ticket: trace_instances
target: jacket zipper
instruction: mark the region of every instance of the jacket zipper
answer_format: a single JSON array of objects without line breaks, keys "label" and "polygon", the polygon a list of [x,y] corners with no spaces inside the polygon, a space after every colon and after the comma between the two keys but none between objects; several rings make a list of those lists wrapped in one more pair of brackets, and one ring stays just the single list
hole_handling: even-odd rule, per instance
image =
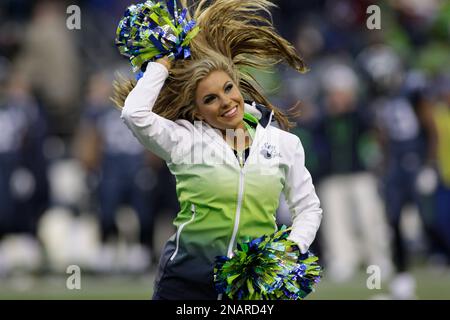
[{"label": "jacket zipper", "polygon": [[192,216],[190,220],[183,223],[183,225],[182,223],[178,229],[176,239],[176,248],[174,252],[170,258],[170,261],[173,261],[177,254],[179,249],[179,242],[181,234],[182,231],[185,226],[193,221],[195,217],[196,212],[194,204],[191,204],[191,208]]},{"label": "jacket zipper", "polygon": [[[244,175],[245,159],[244,161],[245,155],[245,150],[241,151],[243,152],[237,152],[238,158],[238,162],[240,167],[239,186],[237,206],[235,217],[235,222],[231,239],[228,248],[227,253],[227,255],[230,259],[233,255],[233,251],[234,243],[236,239],[237,233],[239,227],[241,207],[242,207],[242,202],[244,187]],[[253,143],[255,142],[253,139]]]},{"label": "jacket zipper", "polygon": [[230,259],[233,255],[233,249],[239,225],[240,219],[240,214],[241,210],[242,202],[244,187],[244,172],[242,166],[240,170],[239,185],[239,189],[237,207],[235,217],[235,222],[233,231],[231,239],[228,248],[227,255]]}]

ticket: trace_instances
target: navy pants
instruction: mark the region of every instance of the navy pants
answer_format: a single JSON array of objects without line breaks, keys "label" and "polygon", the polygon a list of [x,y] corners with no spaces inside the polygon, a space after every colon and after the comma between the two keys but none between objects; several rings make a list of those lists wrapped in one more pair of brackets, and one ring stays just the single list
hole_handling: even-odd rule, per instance
[{"label": "navy pants", "polygon": [[170,260],[175,250],[175,237],[172,237],[166,244],[160,259],[158,270],[155,280],[153,300],[218,300],[218,295],[214,287],[213,276],[213,271],[214,265],[195,257],[183,259],[178,259],[179,254],[175,260]]},{"label": "navy pants", "polygon": [[405,272],[408,268],[407,255],[400,228],[400,222],[402,209],[409,203],[415,204],[418,208],[421,219],[432,250],[438,250],[448,252],[449,248],[442,236],[438,231],[436,225],[436,218],[432,199],[427,199],[421,195],[416,189],[416,180],[418,171],[407,171],[399,166],[391,168],[390,173],[386,176],[384,193],[385,199],[385,203],[388,221],[392,229],[394,238],[393,249],[393,260],[398,272]]}]

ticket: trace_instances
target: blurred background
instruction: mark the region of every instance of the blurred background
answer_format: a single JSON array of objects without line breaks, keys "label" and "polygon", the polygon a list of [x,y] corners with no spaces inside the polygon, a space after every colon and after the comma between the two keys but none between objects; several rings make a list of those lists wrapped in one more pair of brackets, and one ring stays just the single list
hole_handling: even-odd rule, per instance
[{"label": "blurred background", "polygon": [[[319,256],[325,270],[323,280],[309,299],[450,299],[450,2],[441,0],[354,1],[350,0],[278,0],[273,15],[274,23],[281,34],[292,42],[307,62],[310,71],[302,76],[283,66],[262,72],[253,72],[274,105],[287,110],[298,103],[301,113],[292,132],[301,138],[306,154],[306,165],[312,175],[324,212],[322,225],[312,248]],[[152,292],[154,273],[163,244],[176,231],[171,223],[178,210],[174,180],[163,161],[143,149],[119,118],[120,114],[109,100],[116,71],[132,78],[129,65],[114,46],[115,30],[126,7],[135,2],[127,0],[56,1],[46,0],[0,0],[0,299],[150,299]],[[67,29],[67,6],[77,4],[81,10],[81,29]],[[81,289],[69,290],[66,286],[69,265],[78,265],[81,271]],[[370,30],[365,24],[371,15],[365,11],[372,3],[380,7],[381,29]],[[278,214],[280,224],[290,224],[289,213],[282,198]]]}]

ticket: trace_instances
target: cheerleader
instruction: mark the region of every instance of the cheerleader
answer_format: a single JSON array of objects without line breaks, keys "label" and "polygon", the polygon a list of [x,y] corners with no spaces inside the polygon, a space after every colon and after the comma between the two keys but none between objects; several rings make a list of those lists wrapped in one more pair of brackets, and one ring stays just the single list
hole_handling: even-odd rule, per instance
[{"label": "cheerleader", "polygon": [[[237,243],[245,239],[272,234],[277,230],[276,213],[281,192],[285,195],[293,219],[292,230],[289,237],[304,254],[314,240],[323,214],[310,175],[304,164],[305,156],[301,141],[294,135],[287,132],[291,125],[286,116],[260,93],[250,75],[244,71],[245,67],[261,68],[284,61],[299,72],[305,71],[305,65],[290,43],[276,33],[271,22],[260,13],[268,13],[273,4],[264,0],[217,0],[208,6],[206,1],[202,1],[185,16],[194,20],[198,27],[198,34],[190,40],[189,59],[172,59],[173,54],[147,63],[142,77],[136,82],[132,80],[116,82],[115,102],[122,110],[122,119],[142,144],[164,160],[177,182],[177,194],[181,209],[174,221],[177,231],[167,242],[161,256],[154,291],[153,299],[217,299],[218,295],[214,285],[214,262],[217,255],[232,257]],[[188,8],[186,1],[180,1],[184,7]],[[272,124],[276,120],[280,128]]]}]

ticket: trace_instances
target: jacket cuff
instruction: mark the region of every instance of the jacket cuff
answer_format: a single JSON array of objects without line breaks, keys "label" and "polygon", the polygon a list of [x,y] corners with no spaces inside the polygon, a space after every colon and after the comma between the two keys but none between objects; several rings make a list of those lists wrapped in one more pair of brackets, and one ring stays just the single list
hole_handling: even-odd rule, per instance
[{"label": "jacket cuff", "polygon": [[296,243],[299,248],[301,253],[304,254],[308,251],[309,247],[310,246],[300,239],[297,237],[291,232],[287,239],[292,241]]},{"label": "jacket cuff", "polygon": [[143,78],[146,78],[153,75],[153,78],[155,73],[159,73],[164,74],[166,78],[168,77],[169,73],[168,69],[162,64],[155,62],[149,62],[147,66],[146,70],[144,73]]}]

